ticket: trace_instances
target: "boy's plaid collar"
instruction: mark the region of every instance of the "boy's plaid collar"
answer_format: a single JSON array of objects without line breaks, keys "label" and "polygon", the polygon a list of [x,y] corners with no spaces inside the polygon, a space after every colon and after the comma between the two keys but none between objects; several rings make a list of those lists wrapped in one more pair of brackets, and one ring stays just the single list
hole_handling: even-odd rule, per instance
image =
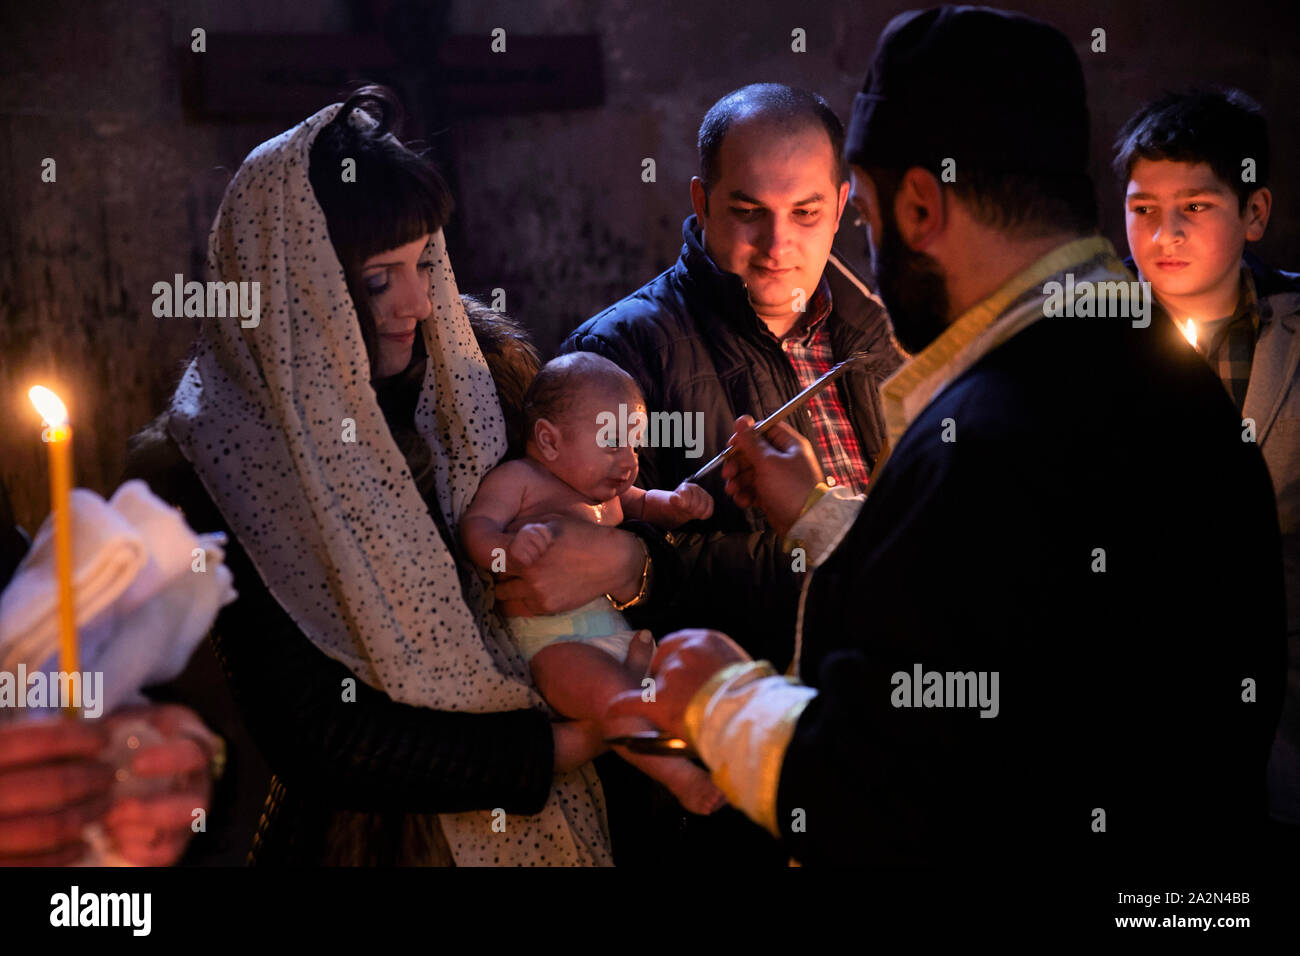
[{"label": "boy's plaid collar", "polygon": [[1203,354],[1211,357],[1215,354],[1230,332],[1239,322],[1246,321],[1250,324],[1254,338],[1258,337],[1261,319],[1254,280],[1250,270],[1243,264],[1240,275],[1238,302],[1232,317],[1216,333],[1212,341],[1208,342]]},{"label": "boy's plaid collar", "polygon": [[[1198,347],[1198,351],[1207,356],[1213,355],[1228,333],[1240,320],[1248,318],[1254,332],[1258,336],[1261,320],[1261,313],[1254,276],[1247,263],[1243,262],[1240,269],[1239,288],[1237,304],[1230,321],[1224,322],[1215,332],[1214,338]],[[1161,303],[1153,297],[1154,311],[1157,316],[1162,316],[1173,323],[1182,331],[1183,324],[1174,319]]]}]

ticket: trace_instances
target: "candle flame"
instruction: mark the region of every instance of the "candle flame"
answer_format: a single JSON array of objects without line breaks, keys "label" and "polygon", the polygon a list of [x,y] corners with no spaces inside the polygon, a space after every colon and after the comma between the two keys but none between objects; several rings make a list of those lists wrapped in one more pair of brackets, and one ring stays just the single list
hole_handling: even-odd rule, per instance
[{"label": "candle flame", "polygon": [[1195,347],[1197,343],[1197,331],[1194,321],[1188,319],[1182,331],[1189,344]]},{"label": "candle flame", "polygon": [[58,428],[68,425],[68,415],[66,407],[56,394],[43,386],[36,386],[29,390],[29,398],[45,422],[52,427]]}]

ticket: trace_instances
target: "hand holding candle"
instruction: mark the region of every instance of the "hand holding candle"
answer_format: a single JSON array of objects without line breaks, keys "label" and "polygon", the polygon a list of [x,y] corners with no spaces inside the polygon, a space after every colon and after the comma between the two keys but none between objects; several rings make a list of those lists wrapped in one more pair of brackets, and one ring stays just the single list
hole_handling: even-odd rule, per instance
[{"label": "hand holding candle", "polygon": [[112,805],[113,768],[98,758],[107,741],[102,723],[96,721],[21,721],[0,725],[0,866],[27,865],[58,866],[72,864],[83,857],[87,848],[82,836],[85,827],[103,818]]},{"label": "hand holding candle", "polygon": [[217,766],[224,765],[224,745],[191,709],[175,704],[160,704],[122,710],[107,718],[106,729],[114,744],[126,744],[115,758],[117,781],[113,787],[114,805],[103,820],[109,850],[122,862],[145,866],[164,866],[176,863],[193,835],[197,811],[207,814],[212,800],[214,754],[221,753]]}]

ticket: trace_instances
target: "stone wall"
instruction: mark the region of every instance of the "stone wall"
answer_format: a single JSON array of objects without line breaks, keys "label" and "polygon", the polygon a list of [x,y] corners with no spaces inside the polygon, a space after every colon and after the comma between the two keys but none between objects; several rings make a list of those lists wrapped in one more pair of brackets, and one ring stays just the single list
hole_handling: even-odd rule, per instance
[{"label": "stone wall", "polygon": [[[242,0],[176,4],[162,0],[48,1],[8,6],[0,15],[0,451],[0,478],[10,487],[22,522],[32,529],[48,511],[43,452],[25,388],[38,380],[63,391],[75,418],[78,483],[107,494],[118,481],[126,438],[163,407],[196,330],[196,320],[155,318],[150,311],[154,282],[201,275],[207,230],[229,175],[251,148],[294,121],[197,118],[185,110],[180,83],[191,32],[342,33],[358,22],[358,11],[394,5]],[[544,350],[550,350],[572,326],[656,274],[676,258],[695,163],[694,135],[703,112],[718,96],[749,81],[775,80],[818,89],[845,117],[880,30],[906,4],[757,0],[740,4],[694,0],[542,0],[528,3],[456,0],[446,16],[452,32],[487,37],[495,26],[514,36],[592,32],[601,36],[606,97],[602,108],[498,117],[456,116],[424,133],[456,183],[458,210],[451,248],[463,290],[505,289],[507,307],[531,327]],[[1265,105],[1273,122],[1276,207],[1262,255],[1284,266],[1300,266],[1300,186],[1287,161],[1300,147],[1294,116],[1300,80],[1295,14],[1287,4],[1192,2],[1175,5],[1101,0],[1086,5],[1030,3],[1021,8],[1054,21],[1074,39],[1086,69],[1094,127],[1093,157],[1107,234],[1123,249],[1119,192],[1106,164],[1109,143],[1118,125],[1140,102],[1160,89],[1200,81],[1242,85]],[[864,240],[846,215],[839,245],[862,266]],[[1107,53],[1088,51],[1093,28],[1107,30]],[[806,31],[807,53],[791,52],[791,30]],[[57,182],[41,182],[41,162],[56,159]],[[642,182],[642,160],[655,159],[657,182]]]}]

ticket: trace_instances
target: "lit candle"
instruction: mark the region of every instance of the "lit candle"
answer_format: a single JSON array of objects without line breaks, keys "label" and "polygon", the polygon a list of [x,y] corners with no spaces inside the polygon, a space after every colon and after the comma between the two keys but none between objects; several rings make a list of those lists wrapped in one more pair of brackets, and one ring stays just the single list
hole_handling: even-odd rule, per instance
[{"label": "lit candle", "polygon": [[49,450],[51,508],[53,524],[58,602],[60,668],[66,675],[79,672],[72,570],[70,493],[72,485],[71,432],[66,406],[53,392],[41,385],[29,390],[29,397],[46,423],[41,435]]},{"label": "lit candle", "polygon": [[1197,332],[1195,324],[1193,320],[1188,319],[1185,324],[1182,331],[1189,344],[1196,348],[1197,340]]}]

